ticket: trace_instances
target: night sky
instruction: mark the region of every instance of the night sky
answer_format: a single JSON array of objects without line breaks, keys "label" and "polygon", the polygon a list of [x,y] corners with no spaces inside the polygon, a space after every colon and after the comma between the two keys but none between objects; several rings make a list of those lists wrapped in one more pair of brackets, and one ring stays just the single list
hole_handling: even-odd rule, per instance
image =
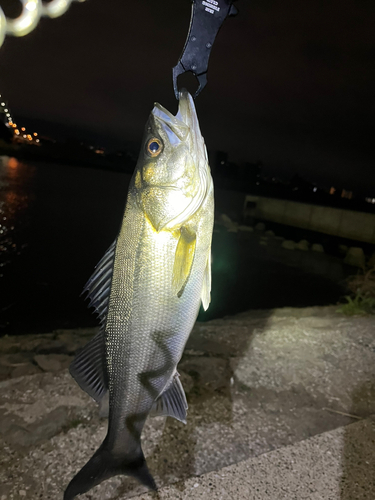
[{"label": "night sky", "polygon": [[[285,178],[297,172],[313,181],[359,191],[364,194],[375,196],[374,126],[375,54],[375,1],[316,0],[312,2],[299,2],[288,0],[241,0],[235,3],[241,13],[225,22],[212,50],[207,87],[197,100],[197,109],[208,150],[226,150],[233,161],[263,161],[266,171]],[[58,20],[42,19],[36,30],[22,39],[7,38],[0,52],[0,91],[6,98],[15,119],[20,116],[58,123],[89,131],[100,140],[119,146],[130,143],[140,144],[145,123],[155,100],[175,113],[177,108],[172,86],[172,70],[182,50],[188,29],[191,5],[189,0],[88,0],[84,3],[73,3],[68,12]],[[0,5],[6,7],[13,2],[0,0]]]}]

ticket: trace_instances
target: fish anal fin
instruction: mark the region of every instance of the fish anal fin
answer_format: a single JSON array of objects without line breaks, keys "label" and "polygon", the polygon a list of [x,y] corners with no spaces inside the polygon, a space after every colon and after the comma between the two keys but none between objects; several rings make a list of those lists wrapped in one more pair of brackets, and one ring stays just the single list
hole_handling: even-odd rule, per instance
[{"label": "fish anal fin", "polygon": [[100,402],[108,390],[107,375],[104,357],[104,332],[102,328],[76,356],[69,368],[71,374],[81,388],[95,400]]},{"label": "fish anal fin", "polygon": [[151,411],[151,416],[169,416],[174,418],[185,424],[186,424],[188,406],[184,390],[178,374],[176,371],[171,382],[160,396],[155,401]]},{"label": "fish anal fin", "polygon": [[180,236],[177,244],[173,269],[172,286],[173,292],[179,297],[181,297],[190,275],[194,258],[196,245],[196,234],[183,226],[180,231]]},{"label": "fish anal fin", "polygon": [[205,269],[203,279],[202,290],[201,297],[203,309],[206,311],[208,309],[211,299],[211,249],[210,249],[207,260],[206,268]]}]

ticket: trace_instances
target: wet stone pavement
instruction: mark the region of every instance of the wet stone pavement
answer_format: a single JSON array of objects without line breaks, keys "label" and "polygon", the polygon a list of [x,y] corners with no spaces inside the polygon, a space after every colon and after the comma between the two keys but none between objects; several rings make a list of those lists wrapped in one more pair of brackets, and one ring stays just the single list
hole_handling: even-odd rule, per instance
[{"label": "wet stone pavement", "polygon": [[[231,471],[266,453],[262,460],[272,466],[271,454],[279,453],[277,459],[283,468],[283,450],[292,445],[303,447],[306,440],[314,436],[326,443],[323,433],[355,423],[360,425],[375,412],[375,317],[343,317],[334,306],[297,309],[287,308],[264,311],[252,311],[196,325],[189,340],[179,368],[189,405],[187,426],[169,418],[149,418],[143,434],[143,446],[149,467],[159,487],[172,485],[173,495],[166,498],[201,498],[198,486],[195,494],[184,494],[190,478],[217,471]],[[95,333],[95,329],[57,331],[50,334],[1,338],[0,344],[0,500],[28,498],[33,499],[61,499],[66,485],[98,448],[106,434],[106,420],[99,418],[96,403],[80,390],[69,374],[67,368],[75,351],[84,345]],[[80,498],[84,499],[119,500],[138,495],[154,498],[130,478],[116,477],[98,486]],[[360,486],[364,496],[356,495],[356,499],[372,497],[365,480]],[[351,498],[347,496],[300,496],[286,498]],[[273,497],[255,493],[252,498],[285,498],[277,493]],[[339,471],[345,479],[345,464],[336,462]],[[249,498],[236,493],[231,492],[231,498]],[[374,454],[365,463],[375,461]],[[229,498],[224,494],[216,498]]]}]

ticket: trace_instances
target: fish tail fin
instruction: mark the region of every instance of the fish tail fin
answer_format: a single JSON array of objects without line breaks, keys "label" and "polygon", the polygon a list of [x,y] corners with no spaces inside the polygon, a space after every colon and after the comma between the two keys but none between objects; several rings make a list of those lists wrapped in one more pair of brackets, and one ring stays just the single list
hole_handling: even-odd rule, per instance
[{"label": "fish tail fin", "polygon": [[73,500],[76,495],[82,494],[104,481],[114,476],[122,474],[134,477],[140,482],[152,490],[157,490],[156,484],[149,470],[141,447],[139,447],[138,453],[130,459],[127,454],[119,455],[114,454],[106,446],[105,440],[102,445],[82,469],[73,477],[65,491],[64,496],[64,500]]}]

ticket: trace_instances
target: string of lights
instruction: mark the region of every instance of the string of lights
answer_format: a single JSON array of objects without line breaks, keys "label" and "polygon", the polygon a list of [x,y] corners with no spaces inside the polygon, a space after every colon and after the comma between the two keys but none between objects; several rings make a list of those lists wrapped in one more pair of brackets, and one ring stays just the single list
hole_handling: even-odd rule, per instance
[{"label": "string of lights", "polygon": [[26,127],[19,127],[15,122],[12,116],[10,109],[2,95],[0,93],[0,116],[5,117],[4,121],[6,126],[13,131],[13,138],[15,142],[26,142],[30,143],[39,144],[40,140],[38,137],[38,133],[34,132],[31,134],[26,132]]}]

